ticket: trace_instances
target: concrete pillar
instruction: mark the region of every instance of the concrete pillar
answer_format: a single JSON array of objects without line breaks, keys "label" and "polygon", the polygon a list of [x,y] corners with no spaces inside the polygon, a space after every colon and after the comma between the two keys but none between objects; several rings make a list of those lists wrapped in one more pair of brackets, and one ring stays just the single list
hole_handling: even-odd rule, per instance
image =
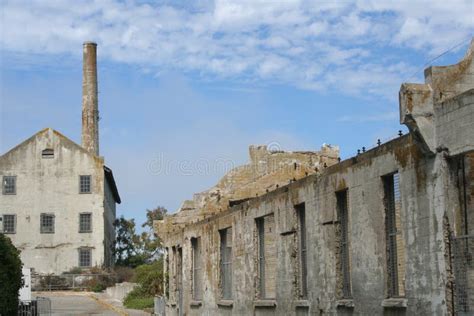
[{"label": "concrete pillar", "polygon": [[99,128],[98,123],[99,119],[98,104],[97,64],[97,44],[93,42],[85,42],[83,45],[83,82],[82,89],[83,87],[82,104],[82,147],[94,155],[99,155]]}]

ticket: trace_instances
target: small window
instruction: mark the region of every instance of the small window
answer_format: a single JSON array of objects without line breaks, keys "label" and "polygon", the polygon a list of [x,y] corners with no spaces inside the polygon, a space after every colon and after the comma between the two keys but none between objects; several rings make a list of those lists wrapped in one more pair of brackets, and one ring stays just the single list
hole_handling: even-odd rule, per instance
[{"label": "small window", "polygon": [[3,179],[3,194],[6,195],[12,195],[16,194],[16,176],[4,176]]},{"label": "small window", "polygon": [[81,175],[80,178],[80,193],[91,193],[91,176],[89,175]]},{"label": "small window", "polygon": [[45,159],[50,159],[54,158],[54,150],[52,149],[44,149],[42,152],[42,158]]},{"label": "small window", "polygon": [[91,249],[89,248],[80,248],[79,251],[79,267],[91,267],[92,263],[91,256]]},{"label": "small window", "polygon": [[46,214],[42,213],[40,217],[40,232],[43,233],[54,233],[55,231],[55,216],[52,214]]},{"label": "small window", "polygon": [[79,232],[82,233],[87,233],[92,231],[92,214],[90,213],[81,213],[79,216]]},{"label": "small window", "polygon": [[3,215],[3,232],[7,234],[12,234],[16,233],[16,215]]}]

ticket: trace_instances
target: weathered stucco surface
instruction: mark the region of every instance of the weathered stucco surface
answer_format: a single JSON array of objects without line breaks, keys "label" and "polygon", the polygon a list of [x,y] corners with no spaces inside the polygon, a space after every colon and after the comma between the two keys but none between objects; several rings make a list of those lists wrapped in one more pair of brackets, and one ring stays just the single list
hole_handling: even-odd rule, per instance
[{"label": "weathered stucco surface", "polygon": [[[258,189],[265,189],[265,193],[247,194],[251,198],[229,207],[224,205],[189,202],[191,212],[186,209],[155,223],[155,232],[163,238],[166,249],[165,259],[167,303],[167,315],[347,315],[446,315],[460,310],[460,295],[468,295],[474,286],[471,270],[463,261],[470,256],[456,256],[456,246],[460,240],[474,232],[474,153],[474,117],[471,44],[467,57],[457,65],[427,69],[425,85],[405,84],[400,88],[400,120],[409,126],[411,133],[381,145],[369,151],[301,177],[290,183],[271,186],[271,179]],[[386,191],[383,178],[395,172],[399,174],[400,206],[396,221],[401,226],[397,233],[398,281],[405,291],[400,297],[389,295]],[[257,227],[257,219],[269,214],[274,216],[277,266],[272,277],[276,283],[276,296],[270,299],[261,299],[258,292],[259,269]],[[337,215],[337,191],[346,190],[348,198],[348,245],[351,298],[341,297],[340,219]],[[222,300],[221,239],[219,231],[232,226],[232,300]],[[305,206],[307,255],[307,295],[302,291],[301,238],[297,210],[303,202]],[[191,241],[200,237],[203,256],[202,270],[193,271],[193,247]],[[197,301],[193,297],[194,286],[200,286],[204,296]],[[193,284],[193,273],[200,273],[201,285]],[[222,189],[220,199],[226,199],[227,192]],[[211,216],[198,216],[209,211]],[[230,194],[240,190],[234,187]],[[222,207],[219,212],[211,208]]]},{"label": "weathered stucco surface", "polygon": [[[21,251],[21,258],[26,268],[32,268],[39,273],[51,273],[58,274],[78,266],[78,247],[90,247],[92,251],[92,265],[100,266],[112,264],[111,249],[106,249],[105,245],[110,248],[115,235],[109,226],[115,217],[115,200],[110,191],[109,185],[104,177],[104,163],[103,158],[92,155],[78,145],[52,129],[44,129],[10,151],[0,157],[0,178],[11,175],[16,177],[17,187],[15,195],[0,195],[0,214],[16,214],[16,233],[7,235]],[[55,217],[55,232],[51,234],[40,234],[40,213],[53,213]],[[92,233],[79,233],[79,213],[92,212]],[[79,194],[79,175],[92,175],[92,192],[88,194]],[[42,158],[43,149],[54,149],[54,158]]]}]

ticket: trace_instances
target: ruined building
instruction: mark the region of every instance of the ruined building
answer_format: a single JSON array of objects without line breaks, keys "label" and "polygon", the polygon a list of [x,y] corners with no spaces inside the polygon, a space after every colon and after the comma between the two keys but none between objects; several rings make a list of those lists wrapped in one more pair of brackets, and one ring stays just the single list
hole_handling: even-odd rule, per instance
[{"label": "ruined building", "polygon": [[[381,315],[385,314],[420,315],[472,314],[474,310],[474,126],[474,42],[459,64],[425,69],[425,84],[403,84],[400,90],[400,122],[406,125],[411,132],[343,161],[337,161],[337,149],[328,147],[317,153],[273,153],[261,148],[250,147],[251,164],[230,172],[211,190],[196,195],[192,201],[185,202],[179,212],[155,223],[155,232],[163,238],[165,249],[165,290],[167,315]],[[267,169],[270,162],[279,167]]]},{"label": "ruined building", "polygon": [[21,251],[21,259],[26,268],[33,268],[35,272],[42,274],[58,274],[76,267],[109,266],[113,265],[113,248],[115,237],[113,224],[116,214],[116,203],[120,203],[120,198],[112,172],[104,163],[104,158],[99,155],[99,142],[96,43],[86,42],[83,46],[83,89],[82,112],[82,147],[53,129],[45,128],[0,157],[0,177],[2,181],[2,191],[0,195],[0,217],[3,221],[3,231]]}]

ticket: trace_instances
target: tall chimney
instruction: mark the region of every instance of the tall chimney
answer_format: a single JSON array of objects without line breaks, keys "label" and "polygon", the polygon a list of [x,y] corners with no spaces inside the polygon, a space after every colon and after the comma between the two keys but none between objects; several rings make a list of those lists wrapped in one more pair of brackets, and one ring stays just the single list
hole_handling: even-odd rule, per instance
[{"label": "tall chimney", "polygon": [[83,82],[82,89],[83,87],[82,104],[82,147],[91,153],[97,156],[99,155],[99,129],[98,122],[99,118],[98,105],[98,95],[97,72],[97,57],[96,53],[97,49],[97,44],[93,42],[85,42],[83,45]]}]

